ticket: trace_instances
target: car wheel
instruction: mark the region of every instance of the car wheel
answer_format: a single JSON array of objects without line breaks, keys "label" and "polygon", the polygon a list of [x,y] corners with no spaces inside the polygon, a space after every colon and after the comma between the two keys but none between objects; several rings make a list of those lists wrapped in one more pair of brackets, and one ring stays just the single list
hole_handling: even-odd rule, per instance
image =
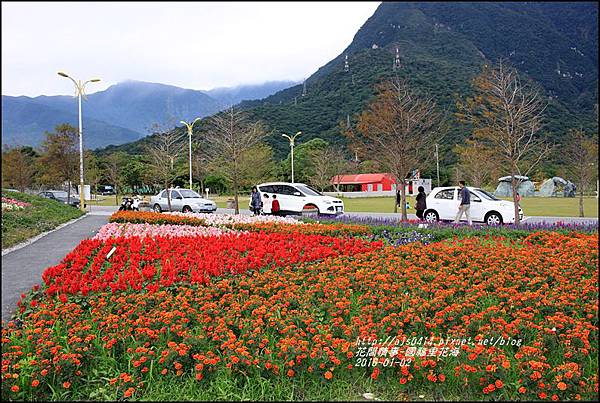
[{"label": "car wheel", "polygon": [[429,210],[425,212],[424,217],[425,221],[431,223],[439,221],[439,217],[438,213],[434,210]]},{"label": "car wheel", "polygon": [[182,210],[183,213],[187,213],[192,212],[192,211],[191,207],[187,206],[184,206]]},{"label": "car wheel", "polygon": [[302,211],[301,214],[304,213],[315,213],[318,215],[320,214],[320,210],[319,209],[316,205],[312,204],[308,204],[304,206]]},{"label": "car wheel", "polygon": [[162,211],[162,210],[159,204],[155,204],[153,208],[154,212],[159,213],[163,212]]},{"label": "car wheel", "polygon": [[496,212],[491,212],[486,215],[485,220],[486,224],[490,226],[494,226],[501,225],[503,222],[502,218],[500,214]]}]

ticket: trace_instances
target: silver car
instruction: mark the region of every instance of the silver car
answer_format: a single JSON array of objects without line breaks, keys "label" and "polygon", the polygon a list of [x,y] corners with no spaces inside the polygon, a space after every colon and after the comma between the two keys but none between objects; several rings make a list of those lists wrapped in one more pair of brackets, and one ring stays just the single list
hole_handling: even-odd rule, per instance
[{"label": "silver car", "polygon": [[[204,198],[195,191],[187,189],[170,189],[171,195],[171,207],[172,211],[191,212],[198,212],[211,213],[217,210],[216,202]],[[151,197],[150,204],[155,212],[169,211],[167,192],[168,191],[164,190],[157,195]]]}]

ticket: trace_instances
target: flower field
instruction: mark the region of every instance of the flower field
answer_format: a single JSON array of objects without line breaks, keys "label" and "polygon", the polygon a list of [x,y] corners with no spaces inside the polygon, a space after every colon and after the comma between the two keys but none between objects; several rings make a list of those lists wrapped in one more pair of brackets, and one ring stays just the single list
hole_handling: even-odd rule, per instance
[{"label": "flower field", "polygon": [[411,230],[400,238],[376,232],[369,226],[350,223],[304,223],[289,219],[236,217],[128,212],[115,214],[93,239],[85,240],[58,265],[45,270],[42,285],[22,297],[16,319],[2,326],[2,399],[7,400],[136,400],[160,397],[171,400],[199,397],[217,399],[314,399],[322,396],[360,400],[363,392],[374,392],[387,399],[429,398],[479,400],[593,400],[598,398],[598,231],[525,231],[507,235],[448,237]]},{"label": "flower field", "polygon": [[2,196],[2,211],[22,210],[23,209],[27,207],[31,206],[31,204],[26,202],[21,201],[6,197]]}]

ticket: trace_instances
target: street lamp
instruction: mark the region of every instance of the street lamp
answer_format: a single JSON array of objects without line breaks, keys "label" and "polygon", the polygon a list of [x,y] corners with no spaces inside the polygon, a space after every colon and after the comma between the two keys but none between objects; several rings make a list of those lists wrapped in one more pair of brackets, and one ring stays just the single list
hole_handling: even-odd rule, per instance
[{"label": "street lamp", "polygon": [[88,80],[82,83],[81,80],[75,80],[67,74],[61,71],[57,75],[70,79],[74,84],[76,88],[76,95],[78,98],[78,113],[79,135],[80,163],[80,187],[79,191],[80,203],[80,209],[85,212],[84,193],[84,182],[83,151],[82,128],[82,123],[81,100],[82,96],[86,97],[85,96],[85,85],[90,82],[98,82],[101,80],[96,78]]},{"label": "street lamp", "polygon": [[180,123],[184,124],[187,128],[189,137],[189,182],[190,190],[192,190],[192,129],[195,123],[200,120],[200,118],[196,118],[191,124],[184,121],[180,121]]},{"label": "street lamp", "polygon": [[286,134],[282,134],[282,136],[286,138],[290,141],[291,153],[291,182],[294,183],[294,142],[296,137],[302,133],[301,130],[291,137]]}]

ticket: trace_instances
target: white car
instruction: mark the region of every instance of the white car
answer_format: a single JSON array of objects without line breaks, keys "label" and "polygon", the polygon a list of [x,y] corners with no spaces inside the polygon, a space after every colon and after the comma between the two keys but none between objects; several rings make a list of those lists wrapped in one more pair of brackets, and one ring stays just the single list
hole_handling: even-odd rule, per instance
[{"label": "white car", "polygon": [[[466,187],[470,192],[470,215],[472,221],[483,222],[489,225],[511,224],[515,222],[514,209],[514,203],[510,201],[501,200],[497,198],[492,194],[482,189],[470,187]],[[461,199],[459,187],[435,187],[426,198],[427,208],[424,213],[424,217],[425,221],[432,222],[443,220],[454,220],[458,211]],[[519,218],[523,219],[523,210],[519,206]],[[467,221],[464,213],[460,221]]]},{"label": "white car", "polygon": [[344,205],[342,200],[332,197],[324,195],[318,191],[304,184],[299,183],[273,182],[271,183],[264,183],[257,186],[259,192],[263,203],[263,211],[266,215],[271,213],[271,206],[274,194],[279,202],[281,214],[299,215],[306,210],[315,210],[320,214],[336,215],[344,213]]},{"label": "white car", "polygon": [[[171,207],[172,211],[191,212],[200,212],[211,213],[217,210],[216,202],[204,198],[195,191],[187,189],[177,189],[170,189],[171,195]],[[168,191],[164,190],[157,195],[151,197],[150,204],[155,212],[169,211],[167,193]]]}]

